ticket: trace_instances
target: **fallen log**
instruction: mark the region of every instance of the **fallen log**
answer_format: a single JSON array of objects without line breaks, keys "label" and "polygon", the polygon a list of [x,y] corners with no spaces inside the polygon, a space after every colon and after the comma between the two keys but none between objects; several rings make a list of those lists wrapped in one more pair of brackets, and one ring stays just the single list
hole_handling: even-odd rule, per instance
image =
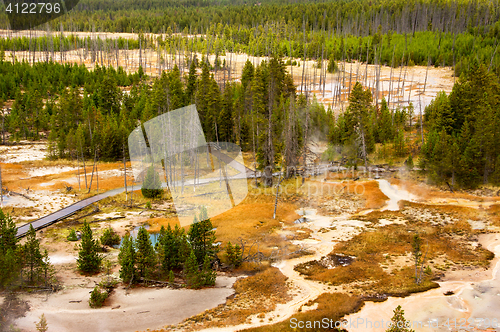
[{"label": "fallen log", "polygon": [[445,182],[449,188],[452,193],[454,193],[454,191],[451,185],[447,182]]},{"label": "fallen log", "polygon": [[154,283],[169,286],[175,288],[181,288],[184,286],[181,284],[165,281],[153,280],[151,279],[141,278],[139,279],[141,282],[150,283]]},{"label": "fallen log", "polygon": [[31,201],[35,201],[34,200],[26,195],[12,191],[10,191],[10,190],[6,192],[11,195],[16,195],[21,196]]}]

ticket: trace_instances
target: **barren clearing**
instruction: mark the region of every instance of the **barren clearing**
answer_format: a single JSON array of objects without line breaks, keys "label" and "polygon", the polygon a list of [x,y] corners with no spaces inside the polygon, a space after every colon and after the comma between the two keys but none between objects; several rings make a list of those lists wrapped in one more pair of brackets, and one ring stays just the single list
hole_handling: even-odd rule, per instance
[{"label": "barren clearing", "polygon": [[[395,280],[411,280],[413,266],[410,246],[407,240],[412,229],[417,229],[427,235],[432,249],[428,263],[440,287],[403,298],[390,298],[382,303],[366,302],[361,311],[346,317],[390,318],[394,306],[401,304],[408,319],[418,320],[448,317],[465,318],[494,314],[498,284],[498,257],[488,265],[485,248],[499,255],[498,234],[482,234],[498,230],[498,197],[484,192],[462,192],[454,194],[405,179],[393,178],[382,180],[363,179],[355,181],[332,174],[310,179],[303,185],[295,181],[284,182],[276,220],[272,218],[275,193],[271,188],[252,189],[246,199],[237,207],[213,218],[218,241],[245,244],[248,253],[262,252],[275,268],[269,268],[269,262],[244,264],[242,268],[230,274],[219,272],[216,287],[196,291],[146,287],[127,290],[124,284],[115,289],[102,309],[89,309],[88,302],[89,292],[103,276],[86,277],[76,273],[76,244],[65,240],[70,228],[79,228],[83,219],[90,221],[96,237],[109,225],[122,236],[142,224],[149,224],[152,230],[176,221],[170,201],[153,202],[150,211],[143,208],[146,202],[138,192],[133,195],[137,208],[126,208],[125,193],[105,199],[99,205],[100,211],[94,212],[89,208],[80,214],[39,232],[42,247],[47,248],[63,289],[53,294],[21,295],[29,303],[29,311],[15,322],[24,331],[34,331],[39,316],[44,313],[51,329],[58,331],[130,331],[151,329],[164,330],[176,329],[183,330],[234,331],[244,329],[286,330],[291,317],[342,316],[358,307],[362,297],[413,291],[411,282],[388,285]],[[38,217],[89,195],[84,187],[83,171],[80,166],[80,191],[77,178],[78,165],[69,161],[55,162],[42,160],[37,154],[45,148],[37,144],[37,150],[25,144],[3,154],[2,171],[4,186],[27,195],[31,200],[16,196],[6,197],[5,208],[19,224]],[[101,163],[99,167],[99,191],[123,186],[123,165],[119,163]],[[111,249],[106,255],[114,264],[113,275],[118,278],[117,249]],[[373,259],[364,262],[362,248],[375,248]],[[336,265],[332,255],[350,256],[348,263]],[[357,270],[372,269],[373,280]],[[238,277],[248,277],[241,281],[231,288]],[[439,234],[440,242],[432,239],[432,234]],[[74,187],[67,193],[64,184]],[[442,295],[447,291],[454,291],[452,296]]]},{"label": "barren clearing", "polygon": [[[308,238],[292,241],[296,245],[301,246],[309,255],[296,258],[280,260],[274,264],[286,277],[292,299],[284,304],[278,304],[274,310],[249,316],[243,325],[207,328],[203,331],[235,331],[255,328],[256,331],[275,331],[288,330],[290,317],[298,317],[299,312],[303,319],[334,317],[343,306],[341,302],[330,302],[325,310],[323,296],[329,294],[336,299],[339,293],[366,295],[373,282],[360,280],[349,284],[334,284],[312,280],[294,270],[297,265],[307,262],[323,260],[337,244],[348,242],[356,236],[392,225],[391,227],[400,227],[421,219],[425,228],[429,224],[439,228],[444,227],[452,232],[453,226],[471,230],[467,222],[461,223],[464,219],[470,222],[468,216],[478,209],[477,201],[482,199],[477,196],[469,196],[469,202],[462,211],[454,209],[447,211],[446,206],[436,205],[422,197],[408,193],[401,187],[404,182],[399,181],[399,189],[386,183],[381,189],[389,199],[379,213],[381,217],[373,214],[375,210],[358,210],[360,220],[356,220],[356,214],[348,213],[335,217],[317,215],[317,209],[304,207],[296,212],[305,213],[308,222],[300,224],[300,229],[293,229],[297,233],[309,234]],[[390,319],[392,315],[392,311],[398,304],[402,304],[408,318],[421,321],[432,319],[436,312],[438,318],[449,317],[453,318],[472,317],[474,312],[493,315],[494,309],[486,309],[487,302],[490,307],[493,299],[486,301],[478,300],[472,303],[471,298],[478,299],[478,291],[488,298],[499,292],[495,288],[485,292],[493,281],[498,286],[498,257],[485,265],[468,265],[467,261],[460,263],[461,255],[467,255],[467,248],[462,254],[450,252],[448,257],[458,261],[453,263],[450,258],[434,257],[429,263],[436,276],[440,276],[439,288],[411,295],[403,299],[390,297],[383,303],[367,302],[361,311],[346,318]],[[393,247],[399,254],[392,254],[387,262],[381,264],[382,271],[388,275],[409,270],[411,281],[412,259],[411,250]],[[455,229],[457,236],[454,241],[462,241],[473,248],[485,248],[499,255],[498,234],[479,235],[479,243],[472,230],[471,236],[460,239],[461,229]],[[416,210],[409,205],[404,204],[400,214],[400,201],[409,198],[418,202],[413,205],[423,207]],[[199,329],[200,325],[190,325],[188,321],[177,327],[183,330]],[[484,220],[487,215],[480,215],[489,231],[498,231],[496,227]],[[371,329],[364,326],[352,331],[385,331],[385,329]],[[451,289],[456,295],[449,297],[443,294]],[[344,204],[339,196],[335,201],[339,207]],[[488,286],[474,286],[475,283],[487,283]],[[327,315],[314,317],[315,312]],[[370,200],[364,199],[365,209]],[[425,213],[429,215],[431,219],[425,219]],[[355,273],[351,278],[358,279]],[[430,211],[423,213],[422,208]],[[204,326],[211,326],[210,321]],[[443,275],[440,270],[447,271]],[[282,232],[287,232],[286,226]]]},{"label": "barren clearing", "polygon": [[[376,99],[380,100],[384,97],[388,99],[390,107],[404,107],[412,103],[416,113],[422,111],[440,91],[450,92],[455,81],[452,68],[442,68],[416,66],[392,69],[388,66],[380,66],[380,80],[377,87],[375,78],[379,66],[371,65],[355,62],[338,62],[339,72],[326,74],[326,78],[320,83],[320,71],[317,67],[317,60],[304,61],[295,58],[289,60],[297,62],[300,66],[287,66],[288,72],[292,74],[298,92],[309,94],[314,94],[319,102],[339,113],[347,106],[347,101],[350,90],[356,81],[360,81],[365,87],[370,87]],[[249,59],[255,66],[269,58],[250,56],[246,54],[227,52],[219,56],[221,62],[225,61],[228,66],[227,70],[219,70],[215,73],[215,77],[218,82],[240,79],[244,64]],[[128,72],[136,72],[139,67],[139,50],[119,50],[118,60],[114,52],[110,53],[104,52],[99,65],[110,66],[121,66]],[[84,57],[83,48],[64,52],[56,52],[49,55],[50,59],[57,62],[84,64],[89,68],[93,68],[97,62],[93,64],[89,57]],[[143,69],[147,75],[158,76],[160,71],[156,51],[149,49],[142,51],[142,60],[145,64]],[[95,33],[81,32],[73,34],[82,38],[88,37],[106,39],[104,38],[118,39],[116,38],[138,39],[138,34],[128,33]],[[173,55],[161,54],[165,61],[164,69],[173,68],[175,63],[186,75],[189,67]],[[14,33],[0,30],[0,36],[28,36],[30,32],[22,31]],[[28,51],[18,51],[14,53],[18,60],[28,59]],[[46,61],[47,53],[40,52],[35,55],[35,61]],[[47,35],[45,31],[37,31],[31,33],[40,36]],[[6,59],[12,59],[13,52],[5,51]],[[211,63],[215,63],[215,55],[208,55]],[[207,55],[198,53],[198,60]],[[303,66],[305,66],[304,82],[302,78]],[[327,60],[324,60],[323,69],[327,64]]]}]

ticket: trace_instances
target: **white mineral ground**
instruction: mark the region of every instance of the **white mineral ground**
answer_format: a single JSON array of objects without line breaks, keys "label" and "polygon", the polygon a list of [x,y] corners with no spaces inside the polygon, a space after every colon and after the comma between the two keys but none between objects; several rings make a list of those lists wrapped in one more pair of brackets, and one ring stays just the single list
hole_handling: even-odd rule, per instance
[{"label": "white mineral ground", "polygon": [[377,181],[380,189],[389,199],[387,206],[381,209],[382,211],[387,210],[391,211],[395,211],[399,210],[398,202],[402,200],[411,201],[417,198],[405,190],[399,189],[396,185],[392,185],[386,180],[382,179]]},{"label": "white mineral ground", "polygon": [[159,329],[169,324],[174,324],[225,302],[226,297],[234,293],[232,286],[236,278],[218,276],[215,287],[199,290],[156,288],[138,288],[127,291],[122,287],[116,288],[110,297],[111,301],[108,306],[98,309],[89,308],[88,301],[89,295],[99,278],[79,278],[80,284],[70,285],[66,284],[63,290],[49,296],[30,294],[24,297],[30,304],[30,311],[26,313],[26,316],[16,320],[16,325],[24,331],[35,331],[35,322],[39,321],[39,316],[44,313],[51,330],[63,332],[96,331],[102,332],[115,331],[130,331],[145,330],[149,328]]},{"label": "white mineral ground", "polygon": [[30,161],[41,160],[46,157],[46,148],[47,148],[45,144],[29,144],[29,142],[22,142],[24,143],[28,143],[27,145],[11,146],[0,146],[0,161],[4,162],[13,163],[17,163],[25,161]]},{"label": "white mineral ground", "polygon": [[[133,331],[179,323],[184,319],[225,302],[226,297],[235,291],[231,288],[236,278],[219,277],[216,288],[196,291],[161,289],[132,289],[127,296],[122,286],[111,295],[111,305],[101,309],[90,309],[87,302],[90,292],[100,277],[90,278],[80,276],[74,272],[76,251],[68,244],[66,247],[50,251],[49,255],[64,285],[63,291],[50,295],[26,295],[25,299],[30,303],[30,311],[15,323],[23,330],[34,331],[34,323],[43,312],[46,316],[50,327],[57,331]],[[346,317],[353,319],[389,320],[392,315],[392,311],[399,303],[403,306],[407,318],[414,321],[426,321],[437,318],[442,323],[444,318],[493,318],[499,302],[498,260],[496,257],[492,269],[481,271],[456,271],[448,273],[440,288],[402,298],[391,298],[381,303],[367,302],[360,312]],[[299,308],[303,311],[315,309],[304,305],[308,302],[325,292],[340,291],[350,286],[332,287],[304,278],[292,269],[295,265],[328,255],[337,241],[345,241],[362,232],[366,224],[356,219],[356,215],[349,214],[333,217],[318,215],[314,209],[305,207],[307,222],[299,225],[313,231],[309,239],[293,242],[313,252],[315,254],[279,262],[276,265],[288,279],[293,299],[288,303],[278,305],[275,310],[262,317],[252,316],[246,324],[210,330],[233,331],[289,319]],[[380,189],[389,199],[384,209],[397,210],[399,200],[419,200],[415,196],[402,189],[389,184],[386,180],[379,180]],[[127,213],[126,218],[115,221],[111,224],[120,234],[124,234],[126,227],[148,218],[137,213]],[[498,254],[500,249],[499,234],[489,234],[480,236],[480,244]],[[24,174],[41,174],[58,173],[61,168],[53,166],[40,168],[27,168]],[[27,158],[22,155],[32,153],[29,148],[18,149],[16,158]],[[370,329],[363,326],[359,331],[383,331],[383,329]],[[96,217],[114,217],[117,213],[106,213]],[[450,289],[456,294],[448,297],[442,294]],[[54,199],[57,193],[47,191],[47,197]],[[116,175],[114,171],[109,171],[109,176]],[[118,273],[118,267],[114,268],[114,275]],[[391,222],[382,220],[381,225]]]},{"label": "white mineral ground", "polygon": [[[459,319],[480,318],[498,319],[497,313],[500,308],[500,283],[498,270],[500,269],[500,233],[479,235],[479,244],[496,254],[490,268],[485,270],[457,271],[447,272],[446,276],[439,284],[439,288],[401,298],[390,298],[384,302],[366,302],[360,312],[345,317],[346,321],[356,322],[346,327],[348,331],[379,332],[387,330],[387,325],[376,329],[375,324],[390,321],[395,307],[400,304],[405,311],[405,317],[416,324],[421,321],[423,326],[417,325],[413,326],[416,331],[452,331],[454,330],[443,326],[448,317],[452,323],[454,318],[459,326]],[[355,215],[344,215],[336,218],[317,215],[313,209],[313,213],[307,214],[308,222],[301,224],[313,231],[310,236],[312,240],[295,241],[296,244],[302,243],[308,250],[314,252],[314,256],[306,256],[289,260],[285,260],[275,264],[288,279],[294,297],[290,302],[276,306],[275,310],[260,317],[252,316],[249,322],[241,325],[221,328],[210,328],[202,331],[237,331],[244,328],[255,327],[287,320],[301,307],[302,311],[315,310],[314,306],[308,307],[304,305],[309,301],[313,300],[322,293],[343,290],[344,286],[330,287],[315,281],[305,279],[293,269],[295,265],[312,260],[317,260],[330,253],[336,242],[349,240],[365,228],[365,222],[355,220]],[[390,199],[382,210],[399,210],[399,200],[418,200],[418,198],[405,190],[389,184],[386,180],[379,180],[380,189]],[[429,327],[429,323],[434,324],[439,323],[440,328]],[[448,291],[453,291],[455,295],[447,296],[443,295]],[[324,232],[324,228],[335,227],[330,232]],[[382,225],[395,222],[381,220]]]},{"label": "white mineral ground", "polygon": [[[349,331],[378,332],[387,330],[387,322],[391,320],[394,308],[401,305],[405,312],[405,318],[411,322],[412,328],[419,332],[438,331],[455,331],[460,325],[464,328],[469,325],[465,323],[470,319],[476,319],[468,330],[472,330],[472,326],[479,327],[484,330],[492,326],[495,318],[498,325],[500,318],[497,313],[500,309],[500,281],[498,272],[500,265],[500,233],[484,234],[479,236],[479,243],[485,248],[495,253],[495,257],[491,264],[491,268],[483,271],[463,271],[452,273],[447,273],[447,277],[439,283],[440,287],[426,292],[415,294],[405,298],[390,298],[382,303],[366,302],[360,312],[345,317],[346,321],[353,324],[345,326]],[[444,292],[451,291],[455,294],[445,297]],[[480,319],[484,319],[482,326]],[[448,320],[448,326],[445,325]]]},{"label": "white mineral ground", "polygon": [[[424,67],[420,66],[393,68],[386,66],[380,66],[379,93],[376,99],[381,100],[383,96],[390,101],[390,108],[408,106],[411,101],[415,110],[415,114],[419,114],[431,101],[439,91],[450,92],[455,81],[452,68],[446,67]],[[326,79],[320,83],[320,69],[316,69],[318,61],[312,60],[305,61],[305,77],[306,83],[302,83],[302,77],[304,62],[300,59],[294,59],[300,66],[286,66],[288,72],[292,74],[295,83],[299,92],[315,94],[317,100],[326,107],[330,106],[338,113],[347,106],[348,94],[355,82],[359,81],[374,92],[376,88],[375,79],[378,66],[359,63],[337,62],[341,72],[326,75]],[[103,52],[102,57],[98,55],[97,63],[104,65],[121,66],[128,72],[138,71],[140,57],[145,65],[143,69],[147,75],[158,76],[159,69],[157,52],[150,49],[142,50],[141,58],[138,50],[118,50],[118,60],[115,52]],[[256,65],[269,58],[249,56],[245,54],[227,52],[219,57],[221,62],[225,61],[230,70],[226,71],[222,70],[217,71],[215,79],[222,84],[223,80],[239,80],[245,63],[247,59]],[[77,49],[64,52],[36,52],[34,61],[45,61],[49,59],[58,62],[66,62],[82,64],[89,68],[93,68],[95,64],[91,62],[90,52],[86,52],[82,49]],[[78,32],[73,34],[82,38],[88,37],[106,39],[116,39],[120,37],[130,39],[137,39],[139,35],[132,33],[102,33]],[[189,68],[178,57],[174,58],[170,55],[162,54],[165,61],[164,69],[172,68],[175,62],[186,75]],[[30,36],[29,31],[19,31],[14,33],[0,29],[0,37]],[[30,59],[28,51],[16,51],[15,56],[19,61],[33,59],[33,53]],[[46,31],[35,31],[30,35],[46,36]],[[340,90],[342,103],[333,102]],[[6,60],[11,60],[13,52],[5,51]],[[215,63],[215,55],[208,55],[211,63]],[[197,53],[198,59],[202,58],[205,54]],[[324,60],[322,66],[326,66],[328,61]],[[342,81],[341,89],[337,89]],[[60,33],[52,32],[53,36]],[[71,35],[66,31],[65,35]],[[155,37],[160,35],[151,35]]]},{"label": "white mineral ground", "polygon": [[[35,325],[41,314],[45,314],[51,330],[64,332],[93,331],[135,331],[150,328],[161,328],[166,325],[178,323],[187,318],[224,303],[229,295],[234,293],[232,286],[237,278],[218,275],[215,288],[201,290],[185,290],[139,288],[126,291],[123,286],[114,290],[107,307],[99,309],[91,309],[88,304],[89,294],[103,276],[85,277],[78,274],[75,269],[77,252],[73,243],[52,244],[50,239],[42,238],[41,247],[49,247],[49,257],[56,270],[58,278],[64,286],[62,290],[52,295],[27,294],[22,297],[29,302],[30,310],[14,323],[23,331],[35,331]],[[30,144],[17,146],[0,146],[0,161],[4,163],[20,163],[19,178],[29,178],[68,172],[67,178],[63,177],[57,180],[72,184],[76,183],[75,174],[76,167],[60,166],[35,167],[25,163],[45,158],[46,144]],[[9,189],[24,193],[34,200],[16,196],[5,196],[4,207],[34,207],[39,210],[28,217],[19,217],[17,221],[23,224],[23,220],[45,215],[70,204],[77,199],[57,191],[41,189],[54,183],[49,182],[37,185],[28,192],[14,186]],[[126,230],[145,221],[150,217],[134,212],[127,212],[124,218],[113,222],[112,226],[120,235],[124,235]],[[122,171],[114,169],[100,172],[99,176],[103,178],[121,175]],[[95,220],[119,216],[117,212],[101,213],[93,217]],[[119,267],[115,267],[113,271],[117,277]],[[116,251],[110,254],[116,256]],[[4,298],[0,297],[0,303]]]}]

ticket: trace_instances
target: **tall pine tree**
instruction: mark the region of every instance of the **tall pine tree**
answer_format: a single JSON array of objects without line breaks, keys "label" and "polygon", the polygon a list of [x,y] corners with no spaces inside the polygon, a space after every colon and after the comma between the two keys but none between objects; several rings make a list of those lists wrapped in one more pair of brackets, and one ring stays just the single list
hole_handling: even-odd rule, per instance
[{"label": "tall pine tree", "polygon": [[99,271],[101,266],[102,258],[99,252],[99,245],[97,240],[93,239],[93,234],[91,229],[88,223],[84,222],[82,229],[82,238],[80,246],[79,254],[77,260],[77,265],[79,270],[84,273],[95,273]]}]

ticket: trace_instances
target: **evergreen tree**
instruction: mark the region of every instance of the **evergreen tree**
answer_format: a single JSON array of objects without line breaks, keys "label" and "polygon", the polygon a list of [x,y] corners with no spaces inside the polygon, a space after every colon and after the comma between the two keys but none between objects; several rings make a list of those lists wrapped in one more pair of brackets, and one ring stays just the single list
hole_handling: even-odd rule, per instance
[{"label": "evergreen tree", "polygon": [[17,242],[16,233],[17,235],[17,229],[13,220],[10,215],[4,213],[2,209],[0,209],[0,257],[5,255],[8,250],[15,250]]},{"label": "evergreen tree", "polygon": [[234,268],[238,268],[242,263],[242,254],[240,246],[238,245],[233,246],[231,242],[228,242],[226,249],[226,258],[227,260],[229,265],[230,265]]},{"label": "evergreen tree", "polygon": [[216,271],[212,270],[211,261],[210,257],[207,254],[204,258],[201,274],[202,278],[202,284],[206,286],[213,286],[215,285],[216,277]]},{"label": "evergreen tree", "polygon": [[156,255],[152,245],[150,237],[148,231],[144,227],[140,227],[138,233],[137,237],[136,244],[137,251],[135,256],[137,268],[138,276],[147,278],[152,276],[155,270],[156,266]]},{"label": "evergreen tree", "polygon": [[394,152],[396,156],[401,157],[405,156],[407,153],[406,143],[405,139],[404,132],[401,128],[395,136],[393,144],[394,148]]},{"label": "evergreen tree", "polygon": [[327,69],[328,73],[334,73],[338,71],[338,67],[332,54],[329,59]]},{"label": "evergreen tree", "polygon": [[411,153],[410,152],[408,159],[406,161],[406,167],[408,170],[412,170],[414,166],[413,158]]},{"label": "evergreen tree", "polygon": [[105,75],[103,79],[99,84],[97,90],[97,94],[96,98],[98,102],[97,106],[101,108],[105,114],[109,113],[113,113],[115,114],[119,113],[121,96],[121,92],[114,77],[110,75]]},{"label": "evergreen tree", "polygon": [[234,249],[232,243],[229,241],[226,247],[226,253],[225,255],[228,262],[228,264],[233,265],[234,255]]},{"label": "evergreen tree", "polygon": [[157,244],[158,248],[157,248],[159,263],[164,274],[170,271],[178,266],[179,255],[178,250],[179,252],[178,240],[177,242],[171,227],[169,223],[167,227],[162,226],[161,228]]},{"label": "evergreen tree", "polygon": [[43,257],[40,251],[39,242],[36,238],[36,232],[31,224],[27,234],[27,240],[23,247],[23,252],[24,264],[27,268],[27,273],[28,281],[31,285],[40,281],[43,264]]},{"label": "evergreen tree", "polygon": [[104,245],[111,246],[120,244],[121,239],[119,235],[110,227],[107,227],[100,238],[100,241],[102,245]]},{"label": "evergreen tree", "polygon": [[247,87],[252,81],[254,74],[254,67],[252,63],[249,59],[247,59],[243,68],[242,73],[241,82],[243,89],[243,91],[246,91]]},{"label": "evergreen tree", "polygon": [[400,305],[398,305],[393,312],[395,313],[391,319],[391,324],[390,328],[385,331],[388,332],[415,332],[415,331],[409,328],[411,326],[409,321],[406,320],[404,316],[404,309],[403,311]]},{"label": "evergreen tree", "polygon": [[233,128],[233,120],[234,116],[233,103],[233,88],[231,83],[228,83],[224,92],[222,103],[222,108],[218,116],[217,122],[218,124],[218,137],[221,142],[232,142]]},{"label": "evergreen tree", "polygon": [[17,229],[12,219],[9,215],[4,213],[2,209],[0,209],[0,272],[0,286],[3,287],[11,285],[17,278],[19,273],[19,266],[21,261],[22,251],[20,254],[17,248],[17,237],[16,239]]},{"label": "evergreen tree", "polygon": [[198,267],[198,263],[194,251],[192,250],[189,255],[185,263],[184,272],[185,277],[187,285],[190,288],[196,288],[194,289],[201,287],[201,283],[202,283]]},{"label": "evergreen tree", "polygon": [[170,105],[169,109],[174,110],[185,106],[185,98],[183,88],[183,83],[182,83],[179,69],[176,64],[173,69],[169,72],[168,76],[169,80],[169,93],[170,97],[169,99]]},{"label": "evergreen tree", "polygon": [[194,95],[196,88],[196,82],[197,78],[196,71],[196,65],[197,61],[196,56],[193,59],[190,64],[185,94],[187,99],[188,104],[190,104],[194,102]]},{"label": "evergreen tree", "polygon": [[192,251],[192,247],[188,239],[188,237],[184,229],[177,226],[174,229],[174,236],[177,249],[178,247],[177,255],[172,256],[177,260],[173,261],[174,267],[178,268],[178,269],[183,267],[185,262],[189,256],[191,251]]},{"label": "evergreen tree", "polygon": [[385,98],[383,98],[381,104],[380,110],[380,114],[378,118],[378,138],[380,143],[384,143],[392,141],[394,137],[394,129],[392,123],[392,117],[387,105]]},{"label": "evergreen tree", "polygon": [[97,241],[93,239],[93,234],[91,229],[87,222],[84,223],[82,230],[82,241],[81,241],[79,253],[77,261],[78,268],[81,272],[86,273],[95,273],[99,271],[101,266],[102,258],[99,253],[99,246]]},{"label": "evergreen tree", "polygon": [[369,115],[372,110],[371,101],[372,103],[371,93],[369,89],[365,90],[359,82],[356,82],[349,97],[349,105],[347,109],[347,115],[354,126],[356,135],[356,140],[359,154],[364,161],[365,167],[367,166],[367,161],[368,153],[374,150],[374,142],[371,129],[370,131]]},{"label": "evergreen tree", "polygon": [[208,217],[206,208],[202,207],[199,217],[201,221],[198,222],[198,220],[195,215],[193,224],[190,227],[188,234],[189,241],[197,259],[199,265],[203,263],[205,256],[207,256],[211,259],[213,259],[218,251],[218,247],[215,245],[216,241],[215,231],[212,225],[211,221]]},{"label": "evergreen tree", "polygon": [[145,198],[156,198],[160,197],[163,193],[163,189],[161,187],[161,183],[160,178],[158,173],[152,164],[147,170],[145,178],[141,188],[141,192]]},{"label": "evergreen tree", "polygon": [[135,264],[136,260],[135,258],[136,254],[134,246],[134,242],[132,238],[127,234],[123,239],[123,240],[118,257],[119,264],[121,265],[120,272],[120,278],[126,283],[133,282],[136,275],[136,271]]},{"label": "evergreen tree", "polygon": [[47,321],[44,315],[45,314],[42,314],[38,323],[36,323],[36,328],[38,332],[47,332],[48,330],[48,326]]},{"label": "evergreen tree", "polygon": [[109,292],[101,290],[100,286],[95,286],[91,294],[89,301],[89,306],[92,308],[98,308],[102,307],[109,294],[107,293]]},{"label": "evergreen tree", "polygon": [[196,95],[195,97],[197,109],[204,132],[209,141],[213,136],[211,135],[212,131],[211,126],[212,122],[210,110],[210,99],[214,97],[210,96],[212,88],[212,84],[210,76],[210,71],[208,63],[206,61],[202,61],[201,65],[202,71],[201,75],[198,80],[197,85]]}]

